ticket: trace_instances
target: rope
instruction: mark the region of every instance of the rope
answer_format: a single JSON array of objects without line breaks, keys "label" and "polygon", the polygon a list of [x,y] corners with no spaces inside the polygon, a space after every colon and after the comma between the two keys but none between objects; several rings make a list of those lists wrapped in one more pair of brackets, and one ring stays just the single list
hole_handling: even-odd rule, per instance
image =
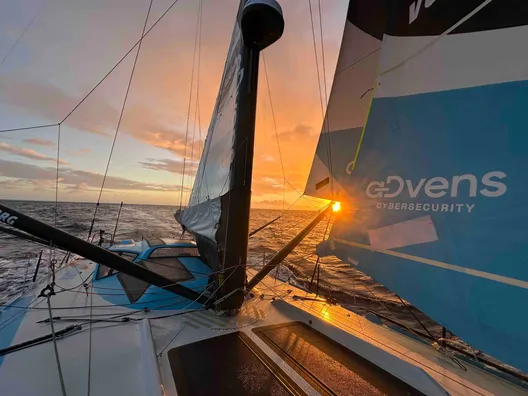
[{"label": "rope", "polygon": [[[196,312],[203,310],[206,305],[222,287],[227,281],[236,271],[232,271],[225,279],[222,283],[218,285],[218,286],[203,304],[201,308],[192,311],[181,313],[179,314],[185,314],[189,313]],[[192,304],[197,302],[199,298],[201,298],[204,294],[209,288],[209,286],[195,299],[197,300],[192,301],[185,307],[181,310],[184,310],[191,306]],[[158,355],[160,357],[163,352],[173,341],[176,337],[182,331],[180,331],[170,340]],[[160,319],[171,316],[175,316],[174,314],[172,315],[166,315],[158,317],[150,318],[153,319]]]},{"label": "rope", "polygon": [[278,133],[275,116],[270,87],[267,69],[264,53],[262,53],[262,57],[265,74],[268,94],[269,98],[272,117],[275,133],[281,166],[283,176],[283,180],[286,181],[286,179],[283,161],[282,155]]},{"label": "rope", "polygon": [[[269,81],[266,63],[264,53],[263,51],[262,57],[264,69],[267,88],[270,106],[277,144],[283,177],[283,183],[288,184],[300,197],[304,197],[304,194],[297,190],[287,179],[285,175],[285,171],[280,144],[280,140],[278,134],[274,109],[272,99]],[[311,202],[305,198],[310,205],[317,209],[317,207]],[[284,210],[284,194],[285,186],[283,186],[283,212]]]},{"label": "rope", "polygon": [[[201,0],[200,0],[196,26],[196,31],[194,45],[193,59],[191,75],[191,81],[189,94],[189,98],[186,127],[184,155],[182,168],[182,172],[181,187],[179,208],[182,209],[183,196],[184,182],[185,178],[186,162],[187,148],[188,142],[189,124],[191,112],[192,97],[193,89],[194,78],[196,57],[197,57],[197,50],[199,31],[201,27],[201,18],[202,4]],[[198,98],[198,92],[197,94],[197,100]]]},{"label": "rope", "polygon": [[71,111],[66,114],[60,122],[51,124],[45,124],[34,126],[18,128],[6,129],[0,129],[0,133],[34,129],[41,128],[56,126],[65,122],[77,109],[106,79],[141,42],[143,38],[147,36],[158,23],[160,22],[179,0],[174,0],[171,4],[163,13],[152,25],[140,38],[120,59],[100,81],[83,97],[79,103],[73,107]]},{"label": "rope", "polygon": [[179,0],[174,0],[171,4],[166,10],[152,25],[147,31],[143,33],[139,40],[134,44],[112,68],[82,99],[60,122],[61,123],[65,122],[66,120],[100,85],[121,63],[135,48],[137,46],[142,42],[143,38],[147,36],[158,23],[159,23],[178,1]]},{"label": "rope", "polygon": [[[88,349],[89,347],[88,356],[88,375],[87,373],[88,380],[87,391],[87,395],[90,396],[91,392],[91,374],[92,352],[92,334],[93,312],[93,293],[90,293],[90,300],[89,321],[90,321],[89,326],[89,338]],[[93,292],[93,284],[91,281],[91,289]]]},{"label": "rope", "polygon": [[0,63],[0,68],[4,63],[16,47],[27,32],[31,27],[37,18],[41,13],[44,9],[47,4],[44,1],[44,3],[40,8],[34,15],[30,22],[26,27],[18,38],[8,51]]},{"label": "rope", "polygon": [[[145,35],[145,31],[149,17],[153,1],[154,0],[150,0],[148,11],[145,19],[141,37],[139,41],[138,47],[131,72],[119,117],[110,152],[102,182],[98,198],[93,217],[92,222],[89,233],[88,238],[89,239],[93,230],[93,227],[99,206],[107,175],[120,127],[127,101],[136,66],[140,51],[141,50],[142,40]],[[82,101],[76,106],[77,108]],[[61,123],[65,121],[63,120]]]},{"label": "rope", "polygon": [[437,337],[433,336],[430,332],[420,320],[414,313],[411,309],[402,299],[398,294],[397,296],[398,298],[401,302],[404,307],[406,307],[409,312],[420,325],[432,339],[438,342],[438,341]]},{"label": "rope", "polygon": [[[199,112],[199,100],[200,78],[201,49],[202,24],[202,0],[200,0],[199,5],[199,17],[198,40],[198,50],[197,73],[196,101],[195,111],[195,115],[194,119],[192,140],[191,151],[191,162],[194,162],[194,155],[195,137],[196,127],[197,121],[200,129]],[[201,132],[199,129],[199,138],[201,141]]]},{"label": "rope", "polygon": [[319,90],[319,94],[321,110],[323,120],[325,115],[324,112],[323,98],[322,94],[319,67],[318,57],[316,44],[315,29],[312,10],[311,0],[308,0],[309,5],[310,15],[312,33],[313,43],[317,73],[318,86]]},{"label": "rope", "polygon": [[329,119],[328,97],[327,90],[326,72],[324,48],[323,31],[322,15],[321,8],[321,4],[320,0],[318,0],[319,21],[320,25],[321,54],[322,61],[323,77],[323,83],[325,102],[327,113],[323,120],[323,130],[326,123],[326,133],[324,133],[325,137],[327,154],[329,168],[330,174],[330,183],[332,199],[334,196],[334,192],[332,154],[331,143],[329,135],[330,130]]},{"label": "rope", "polygon": [[53,320],[52,310],[50,301],[51,295],[47,296],[47,303],[50,321],[50,324],[52,336],[55,358],[58,371],[59,378],[62,394],[64,396],[66,396],[66,392],[63,375],[57,346],[56,337]]},{"label": "rope", "polygon": [[57,227],[58,204],[58,200],[59,178],[60,156],[60,146],[61,130],[61,126],[59,123],[58,127],[57,140],[57,148],[56,169],[56,175],[55,196],[55,202],[54,221],[54,225],[56,229]]},{"label": "rope", "polygon": [[52,127],[60,125],[60,123],[55,123],[53,124],[45,124],[33,126],[17,128],[7,129],[2,129],[1,128],[0,133],[4,133],[11,132],[27,130],[43,128]]}]

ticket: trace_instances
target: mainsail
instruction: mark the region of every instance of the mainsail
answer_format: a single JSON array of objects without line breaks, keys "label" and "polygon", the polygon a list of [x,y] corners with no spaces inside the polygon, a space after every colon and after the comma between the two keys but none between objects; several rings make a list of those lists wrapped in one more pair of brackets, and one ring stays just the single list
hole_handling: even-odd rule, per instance
[{"label": "mainsail", "polygon": [[194,234],[201,254],[212,268],[217,272],[220,289],[215,298],[222,301],[222,309],[237,309],[242,305],[246,280],[245,268],[247,257],[255,124],[259,57],[259,52],[280,38],[284,28],[281,7],[273,0],[259,1],[251,0],[241,0],[216,103],[187,209],[176,212],[176,219],[187,230]]},{"label": "mainsail", "polygon": [[339,61],[323,130],[305,193],[333,199],[340,192],[343,210],[332,229],[329,241],[318,250],[336,255],[397,293],[470,344],[528,373],[528,317],[524,312],[524,304],[528,299],[528,267],[525,263],[528,214],[525,205],[528,188],[523,171],[528,168],[528,119],[524,116],[528,99],[528,60],[520,49],[528,36],[528,3],[511,0],[470,0],[461,2],[444,0],[411,0],[386,2],[363,0],[351,1]]}]

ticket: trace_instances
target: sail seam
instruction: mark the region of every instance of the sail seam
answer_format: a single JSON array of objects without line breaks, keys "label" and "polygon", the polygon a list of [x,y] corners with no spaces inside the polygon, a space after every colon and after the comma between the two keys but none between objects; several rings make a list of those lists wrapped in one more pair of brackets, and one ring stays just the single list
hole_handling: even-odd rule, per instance
[{"label": "sail seam", "polygon": [[482,271],[463,267],[434,260],[416,256],[394,251],[375,248],[369,245],[349,241],[339,238],[332,239],[337,242],[356,247],[401,258],[428,265],[446,269],[498,282],[503,283],[522,288],[528,289],[528,282],[521,280],[504,276]]}]

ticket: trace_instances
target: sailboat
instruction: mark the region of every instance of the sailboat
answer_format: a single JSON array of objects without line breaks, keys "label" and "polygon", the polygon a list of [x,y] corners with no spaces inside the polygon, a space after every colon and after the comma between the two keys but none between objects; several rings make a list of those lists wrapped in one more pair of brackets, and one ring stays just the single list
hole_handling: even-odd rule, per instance
[{"label": "sailboat", "polygon": [[[125,240],[103,249],[0,204],[1,229],[77,255],[3,308],[0,315],[0,388],[5,395],[327,395],[527,395],[528,389],[524,372],[528,372],[528,323],[522,307],[527,298],[528,271],[523,262],[525,184],[521,172],[526,162],[523,109],[526,93],[526,59],[519,50],[527,34],[527,4],[512,0],[424,1],[351,0],[329,103],[305,193],[342,204],[328,239],[316,247],[320,256],[335,255],[397,293],[479,351],[465,354],[447,339],[426,340],[412,331],[391,326],[374,315],[362,316],[269,274],[330,210],[330,204],[261,269],[247,268],[247,248],[259,53],[280,38],[285,28],[279,4],[272,0],[246,0],[241,2],[210,127],[188,206],[174,215],[185,231],[193,235],[196,242],[164,238],[141,241]],[[483,355],[495,357],[505,365],[495,365]]]}]

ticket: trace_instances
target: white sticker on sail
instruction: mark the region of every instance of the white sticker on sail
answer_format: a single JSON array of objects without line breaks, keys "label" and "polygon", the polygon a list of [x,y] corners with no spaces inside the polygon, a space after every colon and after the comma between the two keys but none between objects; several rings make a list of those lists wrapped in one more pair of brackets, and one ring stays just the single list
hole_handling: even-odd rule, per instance
[{"label": "white sticker on sail", "polygon": [[421,217],[368,231],[371,246],[377,249],[392,249],[407,246],[436,241],[439,239],[433,222],[431,216],[427,215]]}]

